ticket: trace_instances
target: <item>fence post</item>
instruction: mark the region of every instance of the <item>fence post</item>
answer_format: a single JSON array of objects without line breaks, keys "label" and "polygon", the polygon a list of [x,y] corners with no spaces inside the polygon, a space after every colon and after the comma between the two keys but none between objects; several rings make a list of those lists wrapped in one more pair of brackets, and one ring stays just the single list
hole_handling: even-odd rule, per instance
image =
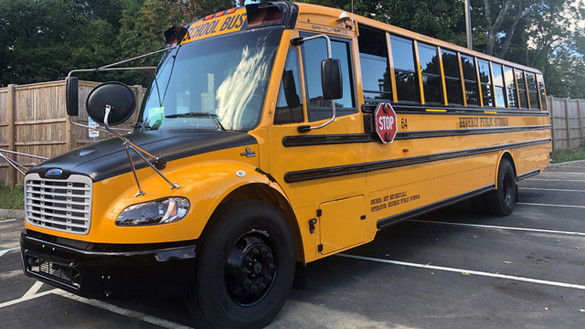
[{"label": "fence post", "polygon": [[554,107],[553,109],[554,101],[554,97],[550,96],[547,96],[547,108],[548,110],[551,127],[551,134],[552,146],[553,150],[556,149],[555,144],[556,140],[554,135],[555,130],[554,119]]},{"label": "fence post", "polygon": [[577,99],[578,120],[579,130],[579,145],[583,144],[584,143],[583,136],[582,122],[581,113],[581,100],[579,99]]},{"label": "fence post", "polygon": [[568,102],[569,98],[565,98],[565,119],[566,127],[567,145],[567,149],[571,149],[571,139],[570,130],[569,113],[569,109]]},{"label": "fence post", "polygon": [[[7,101],[7,108],[6,117],[8,132],[8,150],[12,151],[16,151],[15,146],[15,136],[16,106],[15,89],[16,85],[12,84],[8,84]],[[15,169],[10,166],[8,168],[7,186],[14,187],[16,183],[16,177],[17,173]],[[17,157],[14,155],[7,155],[10,159],[14,159]]]}]

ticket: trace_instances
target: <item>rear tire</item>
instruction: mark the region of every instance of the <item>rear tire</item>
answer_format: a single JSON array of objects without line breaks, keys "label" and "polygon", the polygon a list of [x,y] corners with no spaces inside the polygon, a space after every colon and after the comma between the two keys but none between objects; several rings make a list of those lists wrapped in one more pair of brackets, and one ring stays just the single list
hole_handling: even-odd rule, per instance
[{"label": "rear tire", "polygon": [[188,303],[193,316],[204,325],[213,328],[260,328],[266,326],[278,313],[284,304],[293,282],[295,270],[295,250],[292,233],[287,221],[277,209],[263,202],[250,200],[231,202],[225,205],[214,218],[214,222],[204,237],[199,251],[197,273]]},{"label": "rear tire", "polygon": [[486,203],[489,211],[493,214],[499,216],[507,216],[511,214],[517,201],[517,191],[515,174],[514,169],[510,161],[504,159],[501,162],[498,172],[497,189],[489,192],[486,196]]}]

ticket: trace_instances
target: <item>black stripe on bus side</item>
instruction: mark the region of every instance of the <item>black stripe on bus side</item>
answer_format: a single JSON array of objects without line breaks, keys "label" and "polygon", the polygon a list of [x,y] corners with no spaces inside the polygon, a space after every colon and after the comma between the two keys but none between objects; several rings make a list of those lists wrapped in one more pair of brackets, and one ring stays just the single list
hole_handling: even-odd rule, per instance
[{"label": "black stripe on bus side", "polygon": [[284,136],[282,142],[285,147],[287,147],[317,145],[342,144],[353,143],[360,143],[373,142],[378,140],[372,135],[363,133],[364,134],[342,134],[320,135],[298,136]]},{"label": "black stripe on bus side", "polygon": [[519,181],[538,175],[540,173],[540,169],[536,169],[536,170],[525,173],[517,176],[517,180]]},{"label": "black stripe on bus side", "polygon": [[419,164],[450,159],[486,153],[521,147],[550,143],[551,139],[544,139],[532,141],[507,144],[464,150],[434,154],[407,158],[388,160],[348,165],[320,168],[289,172],[284,174],[284,179],[286,183],[292,183],[316,179],[333,177],[393,168]]},{"label": "black stripe on bus side", "polygon": [[396,215],[378,220],[377,223],[377,229],[384,229],[414,217],[422,215],[438,209],[444,207],[454,204],[463,200],[477,196],[492,190],[496,187],[492,184],[472,191],[443,200],[418,208]]},{"label": "black stripe on bus side", "polygon": [[[404,140],[425,138],[448,137],[485,134],[503,133],[527,131],[534,131],[551,129],[551,125],[541,125],[537,126],[515,127],[485,128],[463,129],[428,131],[399,132],[394,140]],[[374,135],[368,134],[333,134],[331,135],[288,136],[283,137],[282,143],[286,147],[322,145],[360,143],[374,142],[379,140]]]}]

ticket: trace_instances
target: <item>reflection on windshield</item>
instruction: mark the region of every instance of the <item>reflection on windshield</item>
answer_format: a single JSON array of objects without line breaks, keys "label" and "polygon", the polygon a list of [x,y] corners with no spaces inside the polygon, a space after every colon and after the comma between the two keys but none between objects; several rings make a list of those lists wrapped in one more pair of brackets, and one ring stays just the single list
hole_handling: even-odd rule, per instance
[{"label": "reflection on windshield", "polygon": [[[250,54],[250,47],[246,47],[242,50],[241,59],[233,73],[225,79],[218,89],[215,97],[218,102],[217,116],[222,118],[222,125],[231,127],[238,126],[249,127],[250,125],[254,126],[259,116],[263,99],[262,94],[256,92],[257,86],[263,83],[267,76],[269,64],[265,59],[265,47],[258,49],[255,54]],[[246,119],[251,122],[245,122]],[[250,113],[243,113],[247,111]]]},{"label": "reflection on windshield", "polygon": [[144,125],[156,129],[174,129],[178,128],[205,129],[217,129],[218,126],[210,116],[192,114],[201,113],[211,113],[228,130],[248,130],[254,128],[258,123],[272,65],[282,29],[262,29],[255,31],[232,34],[189,43],[167,53],[159,66],[157,76],[150,89],[145,101],[141,118]]}]

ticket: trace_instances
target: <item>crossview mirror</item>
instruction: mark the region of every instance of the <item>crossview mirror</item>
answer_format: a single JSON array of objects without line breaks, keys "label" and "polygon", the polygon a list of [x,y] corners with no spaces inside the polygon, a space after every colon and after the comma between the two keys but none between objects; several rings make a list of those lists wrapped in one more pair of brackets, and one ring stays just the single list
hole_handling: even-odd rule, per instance
[{"label": "crossview mirror", "polygon": [[323,98],[326,100],[330,100],[339,99],[343,97],[343,89],[341,71],[341,65],[339,59],[326,59],[321,62],[321,72],[322,84]]},{"label": "crossview mirror", "polygon": [[78,108],[78,78],[72,76],[67,78],[66,83],[66,108],[68,116],[78,116],[79,109]]},{"label": "crossview mirror", "polygon": [[106,107],[110,106],[110,112],[107,121],[107,125],[116,125],[124,122],[130,118],[134,112],[136,104],[136,98],[134,92],[126,85],[120,82],[105,82],[93,89],[89,95],[86,104],[89,117],[99,124],[104,124],[105,115],[106,111]]}]

